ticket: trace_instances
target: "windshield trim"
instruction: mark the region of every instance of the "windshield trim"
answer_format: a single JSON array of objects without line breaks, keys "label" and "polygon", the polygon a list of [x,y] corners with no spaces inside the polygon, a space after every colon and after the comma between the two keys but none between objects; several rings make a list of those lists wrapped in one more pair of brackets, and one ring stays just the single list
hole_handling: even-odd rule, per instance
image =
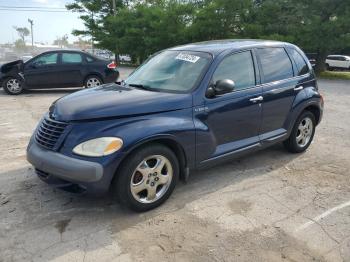
[{"label": "windshield trim", "polygon": [[155,53],[150,56],[138,67],[129,75],[125,81],[126,85],[128,85],[127,80],[136,72],[143,66],[152,58],[164,52],[170,51],[171,52],[185,52],[198,53],[207,54],[210,56],[210,60],[208,62],[203,68],[201,72],[198,76],[192,88],[189,89],[184,91],[167,89],[161,88],[149,88],[147,91],[170,93],[181,94],[186,94],[191,93],[198,88],[199,85],[202,81],[206,73],[210,67],[214,59],[213,54],[209,52],[184,49],[185,50],[175,49],[177,50],[171,49],[166,49]]}]

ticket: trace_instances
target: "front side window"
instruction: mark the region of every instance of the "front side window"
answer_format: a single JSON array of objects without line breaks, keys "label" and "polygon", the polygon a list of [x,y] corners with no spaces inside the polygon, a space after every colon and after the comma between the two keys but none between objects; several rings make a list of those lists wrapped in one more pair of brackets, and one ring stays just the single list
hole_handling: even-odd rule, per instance
[{"label": "front side window", "polygon": [[297,66],[297,74],[298,76],[303,75],[309,72],[309,69],[307,64],[304,59],[297,50],[293,49],[290,49],[290,53],[295,62]]},{"label": "front side window", "polygon": [[215,83],[219,80],[229,79],[234,81],[235,85],[235,90],[237,90],[255,86],[255,74],[254,65],[251,52],[250,51],[246,51],[230,55],[224,59],[219,65],[214,73],[212,78],[212,82]]},{"label": "front side window", "polygon": [[159,91],[182,92],[187,92],[193,88],[200,77],[209,64],[212,59],[211,55],[203,52],[181,51],[175,51],[167,50],[169,51],[164,51],[152,57],[142,65],[131,75],[126,79],[125,83],[134,86]]},{"label": "front side window", "polygon": [[293,69],[291,61],[286,52],[284,48],[258,48],[258,52],[260,59],[265,83],[281,80],[293,77]]},{"label": "front side window", "polygon": [[36,65],[37,66],[41,66],[57,64],[57,60],[58,54],[56,53],[49,53],[51,54],[46,54],[39,57],[33,60],[31,63]]},{"label": "front side window", "polygon": [[82,63],[82,56],[80,54],[76,53],[62,53],[62,63]]}]

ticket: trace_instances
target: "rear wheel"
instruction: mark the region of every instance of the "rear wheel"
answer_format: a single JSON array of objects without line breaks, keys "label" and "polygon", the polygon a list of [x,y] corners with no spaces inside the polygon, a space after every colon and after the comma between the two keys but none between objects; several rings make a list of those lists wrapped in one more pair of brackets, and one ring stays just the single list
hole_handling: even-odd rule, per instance
[{"label": "rear wheel", "polygon": [[315,130],[316,122],[314,114],[309,111],[304,111],[299,117],[295,123],[295,124],[289,138],[284,142],[284,144],[287,150],[293,153],[299,153],[303,152],[308,148],[312,141],[314,136]]},{"label": "rear wheel", "polygon": [[6,93],[10,94],[11,95],[17,95],[23,92],[23,86],[22,82],[18,79],[14,77],[13,77],[6,79],[3,83],[3,87]]},{"label": "rear wheel", "polygon": [[92,75],[90,76],[88,76],[85,81],[84,84],[85,87],[88,88],[96,87],[102,85],[103,82],[102,81],[98,76]]},{"label": "rear wheel", "polygon": [[155,144],[142,148],[134,153],[126,159],[120,169],[120,172],[115,176],[118,176],[112,186],[112,190],[117,196],[122,205],[126,206],[136,211],[146,211],[159,206],[169,197],[174,189],[179,176],[179,166],[178,161],[174,153],[167,147],[158,144]]}]

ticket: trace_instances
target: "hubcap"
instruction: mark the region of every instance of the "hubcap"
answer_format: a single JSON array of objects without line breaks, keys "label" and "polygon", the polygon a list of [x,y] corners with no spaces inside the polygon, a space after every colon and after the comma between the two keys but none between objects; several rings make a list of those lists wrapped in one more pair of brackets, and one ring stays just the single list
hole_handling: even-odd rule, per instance
[{"label": "hubcap", "polygon": [[309,117],[305,117],[300,123],[298,127],[296,139],[297,144],[301,147],[305,147],[309,142],[311,138],[313,131],[313,124],[312,120]]},{"label": "hubcap", "polygon": [[146,203],[146,204],[154,202],[163,197],[167,191],[171,183],[173,175],[173,170],[172,166],[170,162],[166,157],[159,155],[154,155],[144,159],[137,167],[134,172],[131,178],[130,186],[131,192],[135,200],[141,203]]},{"label": "hubcap", "polygon": [[87,81],[86,87],[90,88],[93,87],[100,86],[101,84],[100,80],[96,78],[92,77],[93,78],[89,78]]},{"label": "hubcap", "polygon": [[8,90],[12,93],[18,93],[22,90],[21,83],[16,79],[10,79],[9,81],[8,79],[6,86]]}]

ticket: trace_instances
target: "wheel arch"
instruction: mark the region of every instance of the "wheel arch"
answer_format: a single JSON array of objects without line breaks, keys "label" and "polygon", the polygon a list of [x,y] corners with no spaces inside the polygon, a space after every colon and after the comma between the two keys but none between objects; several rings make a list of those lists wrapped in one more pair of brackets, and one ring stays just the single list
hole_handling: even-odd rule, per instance
[{"label": "wheel arch", "polygon": [[148,146],[152,144],[159,144],[167,147],[174,152],[179,162],[180,172],[180,179],[185,180],[186,178],[186,174],[188,166],[188,159],[185,151],[183,147],[180,142],[178,142],[173,136],[163,135],[159,135],[161,136],[156,136],[144,139],[140,141],[127,150],[124,156],[118,166],[115,172],[113,180],[117,177],[118,171],[129,156],[136,151],[144,147]]},{"label": "wheel arch", "polygon": [[85,77],[83,81],[84,86],[86,81],[89,77],[94,76],[95,76],[99,78],[102,82],[103,85],[104,83],[104,79],[102,75],[100,73],[96,72],[89,72]]},{"label": "wheel arch", "polygon": [[319,107],[315,105],[310,105],[306,107],[305,107],[303,111],[301,112],[306,111],[310,111],[315,117],[315,118],[317,125],[320,121],[321,115],[321,111]]}]

